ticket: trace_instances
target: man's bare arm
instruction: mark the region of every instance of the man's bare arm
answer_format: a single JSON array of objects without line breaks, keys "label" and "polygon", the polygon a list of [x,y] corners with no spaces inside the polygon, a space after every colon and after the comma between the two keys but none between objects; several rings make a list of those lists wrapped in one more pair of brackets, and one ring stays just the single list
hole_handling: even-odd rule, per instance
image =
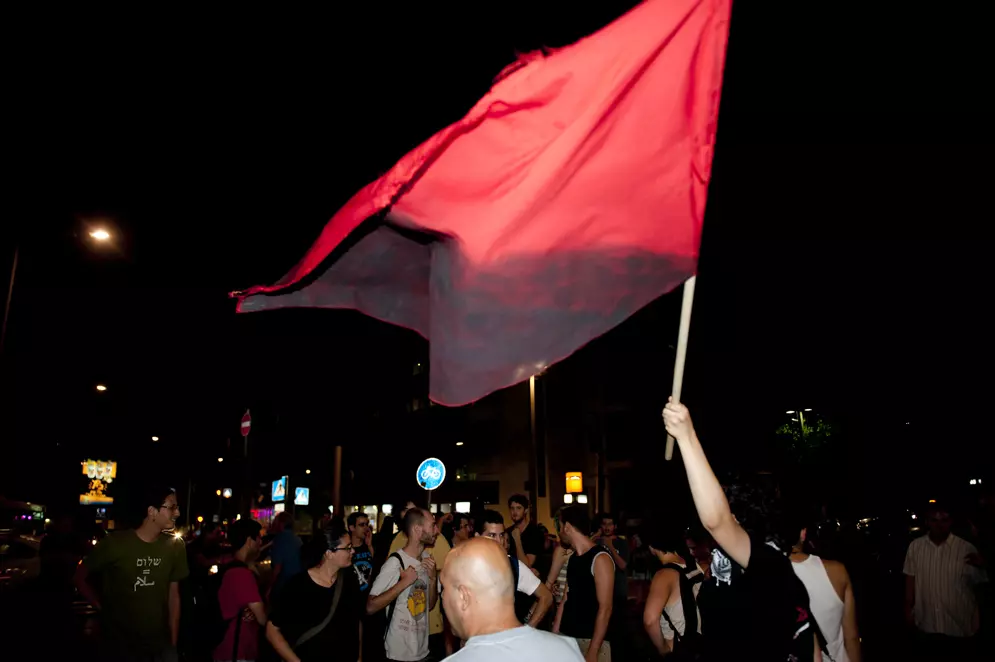
[{"label": "man's bare arm", "polygon": [[537,600],[537,603],[527,624],[536,627],[540,624],[553,603],[552,591],[543,584],[539,584],[534,594]]},{"label": "man's bare arm", "polygon": [[546,580],[546,585],[551,588],[557,582],[560,571],[565,563],[568,555],[566,548],[559,544],[554,551],[551,567]]},{"label": "man's bare arm", "polygon": [[300,662],[300,658],[295,653],[278,628],[270,621],[266,626],[266,637],[273,648],[285,662]]},{"label": "man's bare arm", "polygon": [[598,604],[598,609],[594,629],[588,654],[590,657],[590,651],[598,651],[605,639],[613,608],[613,599],[615,568],[608,556],[601,554],[596,557],[594,564],[594,574]]},{"label": "man's bare arm", "polygon": [[665,656],[671,652],[669,643],[663,635],[660,623],[661,618],[666,605],[669,600],[672,587],[671,577],[667,576],[676,572],[664,570],[656,573],[652,581],[648,597],[644,608],[643,621],[644,628],[660,656]]},{"label": "man's bare arm", "polygon": [[844,567],[843,571],[846,583],[845,591],[843,619],[842,624],[845,650],[851,662],[861,662],[861,652],[860,639],[856,614],[855,603],[852,584],[849,577]]},{"label": "man's bare arm", "polygon": [[611,555],[617,569],[620,570],[625,571],[627,567],[626,561],[620,555],[614,545],[614,541],[608,540],[608,545],[605,546]]},{"label": "man's bare arm", "polygon": [[171,639],[171,643],[174,648],[176,647],[178,640],[181,610],[181,602],[178,582],[170,582],[168,603],[169,617],[169,622]]},{"label": "man's bare arm", "polygon": [[77,567],[74,577],[74,582],[77,589],[86,602],[99,611],[101,609],[100,598],[89,581],[89,573],[85,564],[80,563]]},{"label": "man's bare arm", "polygon": [[718,544],[730,558],[744,568],[748,567],[751,549],[750,538],[733,516],[724,493],[709,464],[694,430],[688,410],[684,405],[669,401],[662,414],[668,433],[672,435],[678,443],[696,508],[702,523]]}]

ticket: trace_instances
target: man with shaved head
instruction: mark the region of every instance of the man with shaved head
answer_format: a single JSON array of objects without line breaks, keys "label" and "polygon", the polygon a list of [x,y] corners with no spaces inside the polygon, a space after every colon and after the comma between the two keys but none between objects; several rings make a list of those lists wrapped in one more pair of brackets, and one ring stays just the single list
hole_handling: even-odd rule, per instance
[{"label": "man with shaved head", "polygon": [[512,660],[523,662],[584,662],[575,641],[521,625],[515,614],[515,583],[504,548],[484,538],[474,538],[454,549],[449,555],[441,576],[443,606],[455,633],[467,641],[466,646],[449,659],[465,662],[506,662]]}]

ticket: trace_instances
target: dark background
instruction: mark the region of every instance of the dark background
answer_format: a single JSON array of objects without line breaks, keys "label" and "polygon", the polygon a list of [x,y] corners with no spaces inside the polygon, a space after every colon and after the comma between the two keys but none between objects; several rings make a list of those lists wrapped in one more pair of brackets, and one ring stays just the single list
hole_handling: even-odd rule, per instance
[{"label": "dark background", "polygon": [[[342,442],[354,476],[387,483],[407,472],[406,455],[447,454],[466,429],[464,413],[436,411],[418,424],[389,411],[412,398],[412,364],[428,355],[424,342],[414,334],[344,311],[288,311],[236,316],[228,291],[277,280],[298,260],[339,205],[413,146],[463,114],[518,52],[568,43],[604,25],[634,3],[527,3],[494,4],[474,15],[451,7],[372,7],[362,13],[312,15],[248,10],[209,13],[10,16],[5,141],[8,169],[2,264],[7,274],[14,243],[20,245],[20,262],[3,360],[0,494],[50,503],[76,497],[79,460],[94,456],[119,458],[131,478],[168,474],[172,482],[233,480],[215,460],[237,436],[241,412],[253,408],[257,480],[317,467],[330,467],[331,445]],[[959,486],[984,465],[991,434],[988,378],[992,365],[989,288],[991,137],[982,15],[945,16],[924,10],[739,2],[734,11],[684,393],[710,455],[721,468],[756,469],[770,464],[769,438],[788,410],[810,407],[839,424],[838,492],[852,506],[933,493],[935,481]],[[614,452],[654,466],[664,437],[657,413],[669,390],[680,296],[674,292],[548,372],[545,385],[550,434],[584,436],[591,407],[612,408]],[[117,240],[111,251],[86,247],[87,226],[98,218],[107,220]],[[527,406],[527,391],[521,391],[473,406]]]}]

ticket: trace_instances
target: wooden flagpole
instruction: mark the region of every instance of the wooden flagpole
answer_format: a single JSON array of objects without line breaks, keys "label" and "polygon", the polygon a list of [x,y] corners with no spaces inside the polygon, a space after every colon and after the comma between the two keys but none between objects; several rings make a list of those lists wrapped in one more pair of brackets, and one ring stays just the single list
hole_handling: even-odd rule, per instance
[{"label": "wooden flagpole", "polygon": [[[683,297],[676,353],[671,396],[675,402],[680,402],[692,309],[693,304],[696,276],[691,276],[683,285]],[[665,460],[670,461],[673,456],[675,439],[668,434],[665,451]]]}]

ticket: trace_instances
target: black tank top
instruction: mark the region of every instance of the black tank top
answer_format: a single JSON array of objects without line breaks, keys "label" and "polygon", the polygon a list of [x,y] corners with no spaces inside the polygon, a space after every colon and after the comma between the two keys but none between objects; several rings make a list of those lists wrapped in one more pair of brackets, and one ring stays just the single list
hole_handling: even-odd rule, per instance
[{"label": "black tank top", "polygon": [[596,545],[582,555],[574,555],[569,561],[567,572],[568,595],[561,622],[561,634],[580,639],[592,639],[599,605],[598,601],[595,581],[592,570],[596,556],[601,553],[607,553],[603,547]]}]

